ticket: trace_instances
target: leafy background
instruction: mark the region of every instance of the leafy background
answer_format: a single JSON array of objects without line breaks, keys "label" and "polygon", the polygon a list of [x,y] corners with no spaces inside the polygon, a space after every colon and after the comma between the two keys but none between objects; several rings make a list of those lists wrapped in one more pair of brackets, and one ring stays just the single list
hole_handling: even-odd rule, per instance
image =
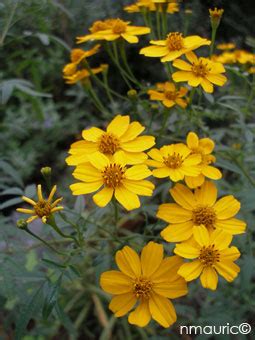
[{"label": "leafy background", "polygon": [[[220,281],[220,288],[215,292],[204,291],[197,283],[191,283],[189,296],[175,301],[179,321],[169,330],[162,329],[153,322],[145,329],[129,326],[125,318],[116,320],[107,309],[109,297],[99,289],[98,279],[101,272],[113,267],[113,254],[127,242],[138,249],[151,238],[162,242],[158,235],[164,224],[155,220],[155,212],[159,203],[170,199],[167,192],[171,184],[158,184],[153,200],[134,213],[122,216],[117,231],[113,228],[109,209],[95,209],[90,199],[71,197],[68,186],[72,182],[71,169],[67,168],[64,161],[70,144],[80,137],[80,131],[88,125],[104,125],[107,119],[95,109],[80,86],[66,86],[62,78],[62,68],[68,62],[70,49],[75,45],[75,37],[86,32],[88,26],[96,19],[119,16],[142,23],[137,15],[132,16],[123,12],[122,7],[130,1],[81,1],[77,0],[47,1],[21,1],[2,0],[0,4],[0,60],[1,64],[0,79],[1,124],[0,129],[0,236],[0,339],[141,339],[181,338],[178,325],[204,325],[248,322],[254,327],[255,312],[254,294],[255,288],[254,273],[255,151],[254,133],[255,129],[254,102],[250,97],[246,76],[234,69],[229,71],[230,84],[212,96],[204,96],[196,108],[198,115],[189,120],[178,112],[173,110],[163,141],[169,143],[184,139],[187,132],[193,129],[214,139],[217,145],[217,163],[223,170],[224,178],[218,185],[220,194],[231,193],[241,200],[242,206],[240,217],[246,220],[249,228],[247,234],[236,237],[235,242],[243,254],[239,262],[242,269],[238,278],[232,285]],[[53,253],[16,227],[17,216],[15,209],[21,202],[21,195],[33,197],[35,193],[35,183],[41,182],[40,168],[47,165],[53,168],[53,182],[58,184],[59,194],[64,196],[66,209],[61,219],[63,230],[74,232],[73,225],[78,225],[84,240],[84,248],[78,249],[67,239],[60,238],[49,227],[34,223],[33,230],[69,256],[63,258]],[[225,7],[225,15],[218,32],[218,41],[235,41],[240,47],[251,50],[254,46],[254,1],[183,1],[194,11],[188,32],[209,36],[208,8],[214,5]],[[159,130],[162,116],[148,100],[136,105],[128,100],[109,104],[102,94],[102,100],[112,115],[118,113],[129,114],[147,125],[149,115],[151,123],[151,132]],[[135,74],[145,82],[156,82],[166,79],[161,65],[138,55],[138,46],[129,46],[128,56]],[[127,90],[115,70],[110,66],[110,84],[124,95]],[[96,64],[108,58],[104,55],[98,54],[94,59]],[[172,27],[180,27],[180,19],[178,15]],[[166,251],[170,253],[173,246],[165,244]],[[227,334],[216,339],[228,339]],[[246,339],[239,334],[237,339]]]}]

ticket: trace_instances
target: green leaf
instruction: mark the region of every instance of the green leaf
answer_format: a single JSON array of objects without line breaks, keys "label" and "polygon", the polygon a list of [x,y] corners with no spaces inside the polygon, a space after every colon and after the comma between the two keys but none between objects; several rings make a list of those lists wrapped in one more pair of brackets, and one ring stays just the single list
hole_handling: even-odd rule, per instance
[{"label": "green leaf", "polygon": [[43,283],[37,290],[34,295],[30,298],[27,304],[21,308],[19,316],[17,321],[16,324],[15,340],[21,340],[26,330],[26,328],[31,318],[33,318],[38,312],[42,306],[44,297],[43,296],[43,287],[45,283]]},{"label": "green leaf", "polygon": [[47,294],[45,298],[45,301],[43,306],[42,315],[45,320],[47,320],[51,313],[57,301],[59,290],[59,289],[61,285],[62,277],[62,273],[55,284],[53,284],[49,281],[48,283],[47,281],[47,286],[46,291],[47,289]]},{"label": "green leaf", "polygon": [[6,201],[0,205],[0,210],[2,210],[12,206],[14,206],[22,202],[23,202],[21,198],[19,197],[15,198],[13,198]]},{"label": "green leaf", "polygon": [[0,194],[0,196],[9,195],[21,195],[19,196],[23,195],[23,193],[22,189],[21,189],[17,187],[12,187],[14,188],[9,188],[5,190],[3,190]]}]

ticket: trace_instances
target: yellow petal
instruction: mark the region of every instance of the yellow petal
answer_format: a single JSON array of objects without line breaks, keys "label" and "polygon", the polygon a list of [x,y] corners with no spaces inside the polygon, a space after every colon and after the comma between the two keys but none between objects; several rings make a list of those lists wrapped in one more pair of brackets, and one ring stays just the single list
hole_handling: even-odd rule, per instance
[{"label": "yellow petal", "polygon": [[82,131],[82,136],[85,140],[93,142],[97,142],[100,137],[101,137],[103,133],[104,135],[104,131],[96,127],[92,127],[92,128],[85,130]]},{"label": "yellow petal", "polygon": [[161,264],[158,269],[154,272],[151,278],[154,284],[167,281],[170,282],[177,280],[179,276],[177,272],[182,264],[183,264],[183,260],[178,256],[169,256],[171,257],[166,257],[162,260]]},{"label": "yellow petal", "polygon": [[125,274],[132,278],[135,278],[140,277],[141,273],[141,265],[140,260],[138,255],[133,249],[128,246],[126,246],[121,250],[117,251],[116,256],[115,255],[116,262],[120,270]]},{"label": "yellow petal", "polygon": [[206,165],[208,166],[203,167],[202,170],[202,174],[207,177],[214,180],[218,180],[218,179],[222,178],[222,173],[216,168],[212,166]]},{"label": "yellow petal", "polygon": [[37,193],[39,201],[43,201],[42,188],[41,184],[40,186],[39,184],[37,187]]},{"label": "yellow petal", "polygon": [[96,182],[84,183],[77,183],[70,185],[70,188],[74,196],[75,195],[81,195],[90,193],[96,191],[103,185],[102,181],[94,181]]},{"label": "yellow petal", "polygon": [[161,57],[167,55],[169,51],[167,47],[163,46],[148,46],[150,47],[145,47],[140,50],[139,54],[142,54],[148,57]]},{"label": "yellow petal", "polygon": [[31,209],[29,209],[17,208],[16,211],[27,214],[35,214],[35,211]]},{"label": "yellow petal", "polygon": [[214,88],[213,87],[212,83],[210,83],[207,79],[203,78],[201,82],[201,85],[204,91],[208,93],[212,93]]},{"label": "yellow petal", "polygon": [[151,171],[148,169],[147,165],[135,165],[126,170],[125,175],[126,178],[130,180],[134,180],[138,181],[148,177],[151,175]]},{"label": "yellow petal", "polygon": [[122,33],[121,35],[123,39],[125,39],[127,42],[132,43],[136,43],[140,40],[134,35],[133,35],[126,33]]},{"label": "yellow petal", "polygon": [[203,269],[203,267],[200,261],[198,260],[196,260],[189,263],[186,263],[181,266],[178,272],[178,274],[185,278],[186,281],[191,281],[197,278],[201,273]]},{"label": "yellow petal", "polygon": [[204,154],[210,154],[213,150],[215,146],[215,143],[209,138],[202,138],[201,140],[200,138],[199,145],[202,149]]},{"label": "yellow petal", "polygon": [[91,155],[88,155],[89,162],[97,169],[101,171],[103,169],[108,165],[110,164],[110,162],[108,158],[106,156],[99,152],[96,152]]},{"label": "yellow petal", "polygon": [[216,290],[218,282],[218,276],[214,268],[210,267],[205,267],[200,277],[200,280],[203,287],[206,288],[213,290]]},{"label": "yellow petal", "polygon": [[136,164],[140,164],[145,163],[148,157],[144,152],[129,152],[125,151],[125,158],[126,164],[132,164],[130,165]]},{"label": "yellow petal", "polygon": [[[163,178],[167,177],[171,175],[171,169],[165,166],[163,167],[159,167],[158,169],[154,169],[152,172],[153,176],[157,178]],[[153,161],[152,161],[148,164],[153,166]]]},{"label": "yellow petal", "polygon": [[198,203],[198,204],[212,207],[215,203],[217,198],[217,189],[214,183],[209,181],[205,181],[203,185],[195,190],[195,197]]},{"label": "yellow petal", "polygon": [[159,162],[163,162],[163,158],[159,150],[155,148],[151,149],[148,153],[149,156],[155,160]]},{"label": "yellow petal", "polygon": [[220,229],[217,229],[213,231],[210,236],[210,243],[215,245],[218,250],[220,250],[224,249],[228,247],[232,241],[233,238],[232,235]]},{"label": "yellow petal", "polygon": [[151,314],[149,308],[148,300],[141,300],[139,305],[138,305],[134,311],[129,314],[128,321],[131,325],[132,324],[136,325],[140,327],[144,327],[148,324],[151,319]]},{"label": "yellow petal", "polygon": [[161,60],[161,62],[167,62],[175,60],[177,58],[178,58],[185,53],[185,50],[181,49],[183,50],[175,51],[168,51],[167,55],[162,57]]},{"label": "yellow petal", "polygon": [[187,137],[187,144],[189,148],[194,149],[198,148],[199,142],[198,136],[193,132],[189,132],[188,136]]},{"label": "yellow petal", "polygon": [[225,261],[221,261],[215,264],[215,268],[219,274],[225,278],[228,282],[232,282],[237,276],[240,271],[240,268],[236,264],[231,261],[223,260]]},{"label": "yellow petal", "polygon": [[159,324],[165,328],[167,328],[171,326],[176,320],[177,319],[176,314],[174,307],[170,301],[166,298],[159,295],[155,293],[154,292],[149,300],[149,308],[153,319],[159,323]]},{"label": "yellow petal", "polygon": [[179,223],[189,221],[192,219],[192,212],[189,210],[187,210],[174,203],[169,203],[167,204],[161,204],[158,211],[156,216],[161,219],[162,219],[167,222],[172,223]]},{"label": "yellow petal", "polygon": [[114,188],[105,187],[104,188],[93,196],[93,201],[100,207],[104,207],[109,203],[112,198],[114,190],[112,189]]},{"label": "yellow petal", "polygon": [[26,202],[32,205],[32,206],[36,205],[36,202],[33,200],[25,196],[22,196],[22,199]]},{"label": "yellow petal", "polygon": [[196,64],[198,63],[198,59],[195,53],[191,51],[185,54],[185,55],[191,64],[195,63]]},{"label": "yellow petal", "polygon": [[144,127],[138,122],[131,122],[126,132],[120,137],[120,141],[122,142],[126,142],[134,139],[140,134],[144,131],[145,127]]},{"label": "yellow petal", "polygon": [[174,248],[174,253],[184,258],[189,259],[193,259],[199,257],[200,251],[201,250],[197,247],[192,246],[186,242],[182,242],[184,243],[176,244],[175,250]]},{"label": "yellow petal", "polygon": [[113,312],[115,313],[115,317],[119,317],[123,316],[129,312],[132,309],[136,302],[136,299],[132,293],[128,293],[119,295],[113,297],[109,305],[109,309]]},{"label": "yellow petal", "polygon": [[170,188],[170,193],[174,199],[179,205],[185,209],[189,210],[193,210],[194,209],[196,205],[196,201],[194,196],[192,192],[188,188],[181,184],[176,184],[171,190]]},{"label": "yellow petal", "polygon": [[28,223],[30,223],[39,217],[37,216],[32,216],[25,221]]},{"label": "yellow petal", "polygon": [[170,225],[161,231],[160,235],[168,242],[179,242],[184,241],[188,239],[192,236],[193,231],[192,230],[193,226],[193,222],[191,221],[187,221],[187,222],[175,224]]},{"label": "yellow petal", "polygon": [[107,127],[107,132],[113,133],[115,135],[119,137],[121,137],[127,130],[129,126],[129,122],[130,120],[129,116],[125,116],[117,115],[109,124]]},{"label": "yellow petal", "polygon": [[217,215],[217,219],[222,220],[228,219],[232,217],[237,214],[240,209],[240,202],[233,197],[232,195],[227,195],[229,196],[226,196],[217,201],[213,208],[214,208],[215,211]]},{"label": "yellow petal", "polygon": [[126,275],[121,272],[114,270],[110,271],[108,271],[101,274],[100,279],[100,285],[104,291],[108,293],[117,295],[125,293],[132,292],[132,280]]},{"label": "yellow petal", "polygon": [[162,296],[172,299],[180,297],[186,295],[188,291],[187,288],[187,284],[185,280],[181,277],[179,275],[178,279],[173,282],[172,282],[167,281],[154,284],[153,288],[154,292]]},{"label": "yellow petal", "polygon": [[155,137],[151,136],[138,136],[136,139],[122,143],[121,144],[122,149],[126,151],[135,152],[140,152],[148,149],[152,147],[155,143]]},{"label": "yellow petal", "polygon": [[193,233],[195,241],[202,247],[205,246],[205,247],[209,246],[210,242],[210,236],[208,231],[206,227],[202,225],[200,226],[195,226],[193,229]]},{"label": "yellow petal", "polygon": [[155,185],[150,182],[145,180],[134,181],[136,180],[126,180],[123,182],[123,186],[128,190],[135,194],[143,196],[152,196],[153,192],[154,186]]},{"label": "yellow petal", "polygon": [[206,77],[206,79],[213,83],[214,84],[219,85],[217,86],[222,86],[226,83],[227,79],[224,75],[220,74],[215,74],[209,73]]},{"label": "yellow petal", "polygon": [[179,82],[188,81],[190,78],[191,72],[187,71],[178,71],[174,73],[173,72],[172,77],[175,82]]},{"label": "yellow petal", "polygon": [[163,259],[163,245],[155,243],[156,242],[149,242],[143,249],[141,255],[141,260],[142,272],[143,276],[147,277],[148,278],[158,269]]},{"label": "yellow petal", "polygon": [[231,219],[224,220],[220,220],[216,221],[215,226],[215,227],[223,230],[233,235],[241,234],[245,232],[246,227],[246,223],[245,222],[235,218],[229,218]]},{"label": "yellow petal", "polygon": [[240,252],[237,247],[233,246],[232,247],[222,250],[221,250],[220,254],[220,258],[223,262],[224,261],[228,260],[233,261],[237,260],[240,256],[241,255]]},{"label": "yellow petal", "polygon": [[115,197],[120,204],[126,209],[129,211],[140,207],[140,201],[137,195],[128,190],[123,186],[121,186],[116,188],[114,193]]},{"label": "yellow petal", "polygon": [[192,188],[196,188],[198,187],[203,185],[201,184],[203,184],[205,180],[205,176],[202,174],[199,175],[195,177],[187,176],[185,176],[185,182],[189,188],[194,189]]},{"label": "yellow petal", "polygon": [[186,71],[191,71],[192,66],[188,63],[180,59],[176,59],[173,64],[173,66],[181,70]]},{"label": "yellow petal", "polygon": [[92,182],[99,181],[101,178],[102,180],[102,175],[100,171],[98,171],[95,167],[88,163],[86,164],[82,164],[76,167],[75,171],[73,173],[74,178],[86,182]]}]

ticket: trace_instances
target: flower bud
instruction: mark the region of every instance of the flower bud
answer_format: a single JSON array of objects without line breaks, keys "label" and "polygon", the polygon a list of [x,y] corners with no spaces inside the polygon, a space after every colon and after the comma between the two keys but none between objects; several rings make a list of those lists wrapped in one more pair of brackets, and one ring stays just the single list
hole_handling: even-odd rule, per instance
[{"label": "flower bud", "polygon": [[209,9],[209,11],[211,22],[212,29],[217,29],[220,23],[222,15],[223,15],[224,9],[217,9],[216,7],[213,9]]},{"label": "flower bud", "polygon": [[27,229],[27,224],[26,220],[22,219],[19,219],[16,224],[19,229],[24,229],[22,230]]},{"label": "flower bud", "polygon": [[137,97],[137,91],[134,89],[130,89],[127,93],[128,98],[132,100],[135,100]]}]

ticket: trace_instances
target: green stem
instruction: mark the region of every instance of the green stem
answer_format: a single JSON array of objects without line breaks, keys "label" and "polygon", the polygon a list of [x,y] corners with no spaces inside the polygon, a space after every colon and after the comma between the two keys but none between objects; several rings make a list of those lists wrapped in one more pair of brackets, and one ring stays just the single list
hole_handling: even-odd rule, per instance
[{"label": "green stem", "polygon": [[156,10],[156,20],[157,34],[159,41],[161,38],[161,31],[160,16],[159,6],[160,5],[156,4],[157,9]]},{"label": "green stem", "polygon": [[216,35],[217,29],[217,27],[213,27],[215,28],[212,28],[211,43],[210,48],[210,57],[213,55],[215,42]]},{"label": "green stem", "polygon": [[88,89],[88,92],[93,100],[98,109],[107,117],[110,117],[111,115],[111,113],[109,111],[105,110],[105,107],[97,95],[92,86],[91,85]]},{"label": "green stem", "polygon": [[162,33],[163,37],[165,37],[168,31],[167,22],[167,4],[162,4],[162,10],[161,14],[162,22]]},{"label": "green stem", "polygon": [[3,46],[5,38],[11,25],[15,12],[17,8],[18,4],[19,1],[17,0],[14,4],[10,13],[10,15],[7,21],[2,34],[0,40],[0,46]]},{"label": "green stem", "polygon": [[68,235],[63,233],[59,227],[57,225],[53,216],[52,216],[47,219],[47,224],[51,226],[59,235],[65,238],[73,239],[75,241],[76,245],[80,246],[79,242],[77,240],[74,236]]},{"label": "green stem", "polygon": [[158,136],[158,140],[160,140],[164,133],[166,128],[167,121],[169,117],[170,110],[164,109],[163,115],[164,114],[162,126],[159,132]]}]

